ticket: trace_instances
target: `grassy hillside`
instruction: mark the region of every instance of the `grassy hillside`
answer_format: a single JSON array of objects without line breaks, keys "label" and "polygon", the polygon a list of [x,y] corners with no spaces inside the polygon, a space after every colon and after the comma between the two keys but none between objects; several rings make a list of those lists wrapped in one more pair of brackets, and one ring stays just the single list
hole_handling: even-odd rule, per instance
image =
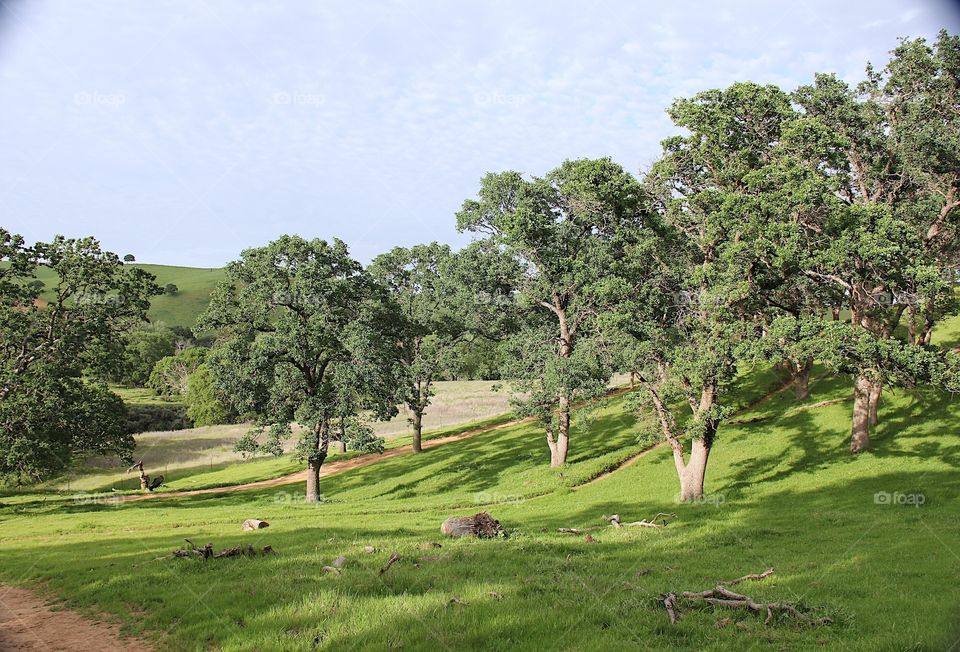
[{"label": "grassy hillside", "polygon": [[[145,270],[155,275],[159,285],[163,287],[169,283],[176,284],[180,291],[173,296],[162,295],[153,298],[149,316],[152,322],[163,322],[170,326],[192,327],[198,315],[206,308],[210,293],[218,281],[225,277],[225,270],[221,268],[198,268],[134,263],[130,264]],[[41,269],[37,277],[49,287],[55,283],[55,275],[50,269]]]},{"label": "grassy hillside", "polygon": [[[295,500],[303,486],[119,505],[111,496],[15,495],[0,500],[0,581],[42,586],[74,607],[108,613],[130,632],[145,632],[163,649],[281,650],[340,649],[627,649],[930,650],[947,648],[958,638],[960,535],[960,404],[941,394],[886,392],[873,450],[854,459],[846,452],[851,390],[845,378],[814,382],[812,399],[798,407],[788,391],[739,414],[740,423],[724,426],[710,464],[707,501],[693,505],[675,503],[677,484],[669,453],[661,447],[608,476],[601,473],[636,454],[644,425],[625,413],[623,397],[577,422],[570,465],[561,470],[549,470],[543,436],[532,425],[511,427],[327,478],[321,484],[328,501],[314,507]],[[737,588],[759,600],[792,600],[832,616],[834,625],[810,629],[788,619],[765,626],[762,616],[711,608],[693,610],[672,626],[657,596],[668,591],[698,590],[771,566],[773,577]],[[505,541],[455,541],[442,538],[437,528],[444,517],[483,510],[493,512],[511,534]],[[274,557],[221,559],[206,563],[164,557],[186,538],[220,548],[249,542],[276,548]],[[677,520],[664,529],[602,527],[604,514],[618,513],[628,522],[662,512],[676,512]],[[753,400],[770,384],[770,375],[755,375],[741,402]],[[270,521],[269,529],[241,534],[239,522],[252,516]],[[556,529],[596,527],[593,543]],[[342,553],[348,559],[340,577],[322,570]],[[393,551],[402,557],[385,575],[378,572]],[[899,496],[922,496],[923,506],[908,506]],[[442,549],[421,548],[438,541]]]},{"label": "grassy hillside", "polygon": [[225,270],[221,268],[194,268],[144,264],[139,266],[156,276],[158,284],[162,287],[169,283],[177,285],[179,292],[173,296],[163,295],[153,298],[149,315],[152,322],[163,322],[171,326],[177,325],[192,327],[200,313],[205,309],[209,301],[209,296],[217,282],[225,277]]},{"label": "grassy hillside", "polygon": [[[234,450],[234,444],[251,427],[247,424],[213,426],[172,431],[146,432],[135,435],[137,447],[133,454],[136,459],[143,459],[153,474],[163,474],[167,480],[167,486],[179,488],[197,488],[228,483],[231,475],[238,483],[278,475],[291,466],[296,470],[300,465],[292,461],[292,456],[244,461]],[[427,436],[444,436],[470,428],[511,419],[508,391],[493,391],[494,381],[438,381],[435,386],[436,393],[425,413],[424,424]],[[87,491],[128,488],[139,486],[135,474],[125,474],[127,466],[114,456],[91,458],[46,483],[47,487]],[[388,440],[390,447],[410,444],[409,411],[403,408],[396,417],[386,422],[375,422],[371,424],[376,434]],[[157,396],[152,390],[141,388],[112,387],[128,405],[171,407],[181,406],[180,402]],[[286,444],[287,450],[292,450],[296,437]],[[615,382],[622,382],[623,377],[617,376]]]}]

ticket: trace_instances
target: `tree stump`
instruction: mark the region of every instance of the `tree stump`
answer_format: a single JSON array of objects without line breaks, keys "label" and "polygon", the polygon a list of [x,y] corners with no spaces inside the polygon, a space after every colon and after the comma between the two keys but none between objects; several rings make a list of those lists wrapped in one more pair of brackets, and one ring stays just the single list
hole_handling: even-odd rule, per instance
[{"label": "tree stump", "polygon": [[443,522],[440,529],[443,534],[454,537],[474,536],[480,538],[493,538],[507,536],[499,522],[486,512],[482,512],[472,516],[464,517],[450,517]]},{"label": "tree stump", "polygon": [[248,519],[243,522],[242,527],[242,531],[251,531],[268,527],[270,525],[265,521],[254,519]]}]

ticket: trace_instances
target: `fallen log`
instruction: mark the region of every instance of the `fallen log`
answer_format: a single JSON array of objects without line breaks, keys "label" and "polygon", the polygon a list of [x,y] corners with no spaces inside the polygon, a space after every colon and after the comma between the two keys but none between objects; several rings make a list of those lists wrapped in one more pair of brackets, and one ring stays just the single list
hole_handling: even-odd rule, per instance
[{"label": "fallen log", "polygon": [[269,523],[265,521],[257,519],[246,519],[241,526],[242,531],[251,531],[265,528],[269,527]]},{"label": "fallen log", "polygon": [[505,537],[506,533],[499,522],[486,512],[482,512],[472,516],[464,517],[450,517],[443,522],[440,529],[444,535],[455,537],[474,536],[480,538],[490,538]]}]

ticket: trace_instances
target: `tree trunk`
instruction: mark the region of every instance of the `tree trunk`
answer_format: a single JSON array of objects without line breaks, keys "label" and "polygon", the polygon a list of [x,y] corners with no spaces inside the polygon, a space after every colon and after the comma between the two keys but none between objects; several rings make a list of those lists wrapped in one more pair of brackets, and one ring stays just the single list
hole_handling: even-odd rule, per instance
[{"label": "tree trunk", "polygon": [[558,406],[558,429],[557,439],[555,445],[551,446],[551,467],[559,467],[566,463],[569,445],[570,411],[569,399],[565,396],[560,396]]},{"label": "tree trunk", "polygon": [[316,436],[316,443],[317,449],[315,453],[309,456],[307,477],[306,498],[306,503],[315,503],[319,502],[321,496],[320,491],[320,469],[327,455],[330,441],[330,426],[329,422],[325,421],[314,426],[314,432]]},{"label": "tree trunk", "polygon": [[680,475],[680,502],[686,502],[700,500],[704,497],[704,489],[706,469],[716,431],[716,425],[708,423],[703,437],[693,440],[689,461],[684,466],[683,471]]},{"label": "tree trunk", "polygon": [[414,452],[418,453],[422,452],[422,411],[415,410],[412,419],[413,433],[412,448]]},{"label": "tree trunk", "polygon": [[[566,463],[569,445],[570,427],[570,407],[569,388],[561,387],[557,399],[557,416],[558,420],[557,431],[557,438],[555,444],[551,443],[552,437],[548,438],[551,452],[551,467],[559,467]],[[558,354],[560,358],[568,358],[572,355],[573,341],[573,334],[568,324],[565,312],[557,302],[556,313],[559,319],[560,337]]]},{"label": "tree trunk", "polygon": [[882,390],[882,383],[878,382],[873,382],[871,385],[869,395],[869,412],[868,423],[871,428],[877,425],[879,421],[878,414],[878,408]]},{"label": "tree trunk", "polygon": [[308,467],[306,493],[306,503],[312,503],[319,502],[320,494],[320,472],[322,461],[317,458],[312,458],[308,460]]},{"label": "tree trunk", "polygon": [[504,536],[504,531],[499,521],[495,519],[487,512],[483,512],[467,517],[450,517],[441,524],[441,532],[447,536],[456,537],[472,536],[482,538],[494,538]]},{"label": "tree trunk", "polygon": [[850,446],[851,453],[856,454],[869,449],[870,417],[870,399],[872,383],[868,377],[863,375],[858,375],[855,382],[853,415],[852,420],[852,430]]},{"label": "tree trunk", "polygon": [[560,467],[565,463],[567,455],[568,445],[568,437],[564,436],[555,438],[552,421],[552,417],[548,417],[543,420],[543,426],[545,430],[547,443],[550,453],[551,467]]},{"label": "tree trunk", "polygon": [[795,397],[797,401],[805,401],[809,396],[809,378],[812,367],[812,361],[808,359],[800,361],[791,361],[791,370],[793,378],[795,393]]},{"label": "tree trunk", "polygon": [[343,438],[335,441],[331,442],[333,452],[337,452],[342,454],[346,452],[346,442]]}]

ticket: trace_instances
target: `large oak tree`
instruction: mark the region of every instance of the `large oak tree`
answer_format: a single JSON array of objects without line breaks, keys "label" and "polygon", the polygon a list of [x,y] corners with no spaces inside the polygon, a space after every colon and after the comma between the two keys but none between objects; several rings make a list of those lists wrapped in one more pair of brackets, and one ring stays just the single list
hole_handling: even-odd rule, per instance
[{"label": "large oak tree", "polygon": [[552,467],[565,464],[569,450],[571,403],[575,397],[596,393],[596,379],[592,374],[572,373],[578,344],[595,329],[597,317],[607,306],[608,298],[603,289],[617,260],[621,258],[635,234],[645,226],[646,203],[638,180],[609,159],[567,161],[543,177],[530,177],[511,171],[483,176],[477,199],[466,200],[457,215],[458,229],[487,235],[492,245],[518,262],[524,271],[513,280],[518,303],[549,318],[549,327],[536,318],[523,335],[528,342],[541,344],[521,349],[540,358],[541,364],[528,364],[522,385],[543,418]]},{"label": "large oak tree", "polygon": [[[347,420],[364,410],[376,418],[388,418],[396,414],[395,350],[397,314],[385,292],[349,254],[344,242],[284,236],[266,246],[246,250],[227,269],[227,278],[216,287],[207,310],[198,321],[198,330],[219,329],[220,338],[208,361],[223,395],[231,398],[239,414],[255,414],[259,427],[241,442],[240,449],[282,453],[283,442],[292,434],[291,422],[302,426],[295,450],[307,463],[306,501],[319,501],[320,470],[340,426],[351,427]],[[257,439],[267,430],[266,441]]]}]

